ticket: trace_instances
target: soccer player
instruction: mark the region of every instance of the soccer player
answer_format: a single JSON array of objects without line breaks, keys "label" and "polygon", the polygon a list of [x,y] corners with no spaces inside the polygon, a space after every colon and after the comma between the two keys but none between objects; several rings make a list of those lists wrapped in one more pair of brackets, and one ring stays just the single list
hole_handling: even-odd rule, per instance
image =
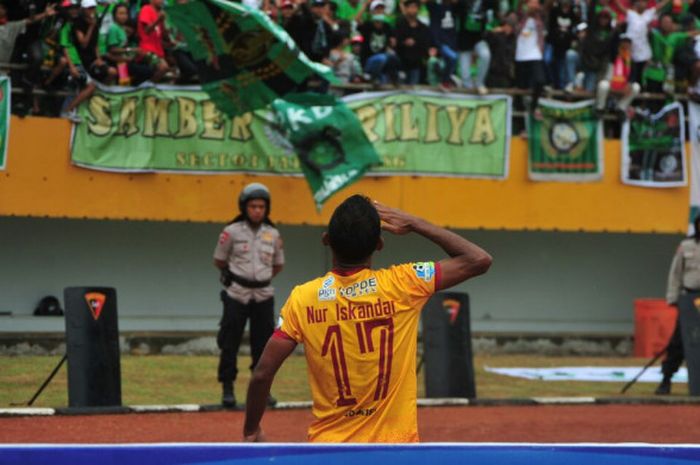
[{"label": "soccer player", "polygon": [[[322,238],[323,244],[331,247],[334,268],[324,276],[295,287],[282,310],[277,329],[268,342],[252,376],[248,389],[243,440],[251,442],[265,441],[265,436],[260,426],[270,388],[277,370],[299,343],[304,343],[315,418],[307,433],[311,442],[415,442],[419,441],[417,427],[416,344],[420,310],[432,294],[486,272],[491,264],[491,256],[481,248],[458,235],[419,218],[355,194],[337,207]],[[398,265],[383,269],[371,269],[372,254],[383,247],[381,229],[400,236],[414,231],[441,247],[449,257],[438,262],[431,261]]]}]

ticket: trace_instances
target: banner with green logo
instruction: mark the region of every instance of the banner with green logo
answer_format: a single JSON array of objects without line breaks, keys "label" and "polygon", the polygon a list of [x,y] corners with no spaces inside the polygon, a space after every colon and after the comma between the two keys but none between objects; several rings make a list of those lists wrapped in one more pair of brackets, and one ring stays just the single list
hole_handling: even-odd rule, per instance
[{"label": "banner with green logo", "polygon": [[301,164],[302,170],[311,188],[315,203],[319,208],[331,195],[359,179],[371,165],[380,165],[380,160],[374,148],[367,138],[355,114],[342,102],[332,95],[306,93],[304,94],[287,94],[284,99],[276,100],[271,104],[284,133],[292,144]]},{"label": "banner with green logo", "polygon": [[237,2],[222,0],[192,0],[185,2],[171,2],[166,8],[169,19],[184,36],[198,68],[198,74],[204,89],[211,97],[219,109],[231,117],[250,111],[264,108],[275,99],[293,91],[309,77],[316,75],[332,82],[336,82],[333,72],[327,67],[308,59],[285,30],[270,19],[266,13]]},{"label": "banner with green logo", "polygon": [[387,92],[353,94],[343,99],[353,109],[362,123],[366,134],[382,158],[383,165],[371,171],[378,174],[415,174],[445,176],[506,178],[510,145],[511,98],[507,96],[495,96],[475,97],[470,95],[432,92]]},{"label": "banner with green logo", "polygon": [[680,103],[674,102],[664,107],[655,114],[640,108],[636,108],[634,116],[623,124],[622,131],[622,182],[626,184],[649,187],[675,187],[687,185],[687,170],[685,160],[685,123],[683,107]]},{"label": "banner with green logo", "polygon": [[529,159],[528,168],[529,178],[533,180],[580,181],[589,181],[602,179],[603,170],[602,156],[603,150],[602,121],[595,116],[592,100],[573,103],[562,102],[549,99],[540,99],[538,103],[538,111],[528,119],[528,137]]},{"label": "banner with green logo", "polygon": [[0,170],[4,170],[6,165],[8,145],[10,118],[10,111],[11,85],[10,78],[5,76],[0,76]]},{"label": "banner with green logo", "polygon": [[[80,166],[96,169],[129,172],[169,171],[195,173],[250,172],[287,175],[302,175],[297,151],[271,110],[259,110],[231,118],[221,113],[205,92],[195,89],[146,86],[138,88],[100,88],[77,109],[82,121],[74,126],[71,161]],[[506,178],[510,145],[510,98],[505,96],[478,98],[456,94],[430,93],[362,93],[342,99],[359,119],[365,134],[379,155],[382,165],[370,169],[369,175],[421,175]],[[347,126],[338,126],[342,133],[349,130]]]}]

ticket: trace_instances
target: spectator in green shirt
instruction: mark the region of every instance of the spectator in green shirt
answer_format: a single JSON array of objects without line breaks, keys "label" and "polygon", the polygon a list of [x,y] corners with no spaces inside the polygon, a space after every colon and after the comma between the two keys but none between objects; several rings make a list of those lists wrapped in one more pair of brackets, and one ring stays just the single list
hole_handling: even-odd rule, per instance
[{"label": "spectator in green shirt", "polygon": [[72,33],[73,24],[80,14],[80,5],[79,1],[73,0],[65,0],[62,5],[65,10],[67,18],[59,33],[59,42],[63,49],[64,55],[67,60],[69,72],[72,80],[77,82],[85,80],[85,72],[82,68],[82,64],[77,50],[72,40],[73,32]]},{"label": "spectator in green shirt", "polygon": [[338,7],[337,16],[339,19],[348,21],[351,26],[351,35],[355,35],[357,32],[357,24],[361,21],[362,15],[367,7],[367,3],[361,0],[338,0],[337,3]]},{"label": "spectator in green shirt", "polygon": [[128,84],[137,85],[153,76],[155,67],[146,60],[141,59],[144,55],[133,40],[134,32],[129,23],[129,7],[125,4],[117,4],[112,13],[113,21],[105,39],[107,51],[107,59],[116,66],[121,67],[120,80],[121,84]]},{"label": "spectator in green shirt", "polygon": [[652,61],[647,66],[643,74],[646,88],[650,91],[655,92],[662,92],[672,93],[674,89],[675,73],[673,66],[673,59],[675,51],[682,45],[687,42],[688,38],[697,34],[697,31],[689,31],[687,32],[677,31],[677,27],[670,13],[664,13],[659,20],[659,28],[651,30],[650,39],[650,43],[652,51]]}]

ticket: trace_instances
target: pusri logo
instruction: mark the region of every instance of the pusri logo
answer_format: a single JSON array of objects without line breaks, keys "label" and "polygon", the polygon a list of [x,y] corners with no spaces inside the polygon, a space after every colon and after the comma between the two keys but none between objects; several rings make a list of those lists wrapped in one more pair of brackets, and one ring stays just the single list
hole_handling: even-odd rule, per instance
[{"label": "pusri logo", "polygon": [[85,293],[84,297],[94,320],[98,320],[100,316],[106,300],[106,296],[104,294],[96,292]]},{"label": "pusri logo", "polygon": [[318,291],[318,301],[329,301],[336,300],[336,289],[331,287],[334,284],[335,280],[334,276],[329,276],[323,281],[322,286]]},{"label": "pusri logo", "polygon": [[431,281],[435,273],[434,262],[417,262],[412,265],[414,271],[417,277],[427,282]]}]

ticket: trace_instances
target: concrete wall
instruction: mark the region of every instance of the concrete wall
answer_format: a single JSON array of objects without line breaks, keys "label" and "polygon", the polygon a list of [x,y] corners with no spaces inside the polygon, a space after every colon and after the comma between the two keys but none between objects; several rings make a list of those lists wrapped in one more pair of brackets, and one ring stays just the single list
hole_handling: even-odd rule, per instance
[{"label": "concrete wall", "polygon": [[[43,295],[53,294],[62,299],[63,287],[82,285],[112,286],[117,288],[121,331],[211,331],[215,329],[220,311],[218,275],[212,264],[211,255],[221,226],[217,224],[49,219],[2,217],[0,221],[0,312],[11,312],[12,316],[0,315],[0,333],[21,332],[63,331],[63,319],[31,317],[34,306]],[[631,334],[633,330],[633,299],[641,297],[663,297],[668,266],[680,236],[676,235],[487,231],[458,231],[487,249],[496,259],[490,273],[456,288],[470,294],[472,301],[472,323],[474,332],[550,334]],[[288,264],[276,281],[278,310],[292,286],[323,273],[330,266],[330,255],[320,244],[322,228],[309,226],[281,226]],[[402,261],[439,258],[444,255],[425,239],[411,235],[403,237],[387,237],[385,249],[375,258],[377,267]]]}]

